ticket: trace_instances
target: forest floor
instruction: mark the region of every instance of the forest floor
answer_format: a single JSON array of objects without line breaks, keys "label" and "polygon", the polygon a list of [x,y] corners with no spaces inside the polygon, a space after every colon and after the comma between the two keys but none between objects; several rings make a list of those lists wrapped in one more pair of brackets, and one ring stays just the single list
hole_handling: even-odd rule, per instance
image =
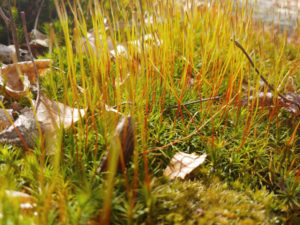
[{"label": "forest floor", "polygon": [[[277,8],[272,13],[267,7],[269,14],[258,11],[250,5],[233,1],[151,1],[106,1],[100,4],[98,0],[67,3],[56,0],[55,4],[59,20],[39,28],[46,36],[34,34],[30,41],[41,41],[45,46],[30,45],[35,50],[37,74],[30,60],[30,53],[26,52],[26,62],[11,63],[17,59],[9,58],[0,70],[3,99],[1,107],[0,158],[0,223],[5,224],[225,224],[296,224],[300,222],[300,152],[299,37],[298,17],[293,16],[296,11],[295,1],[288,1],[290,5],[284,5],[271,1]],[[281,8],[289,9],[292,16],[283,17]],[[281,18],[271,20],[265,18]]]}]

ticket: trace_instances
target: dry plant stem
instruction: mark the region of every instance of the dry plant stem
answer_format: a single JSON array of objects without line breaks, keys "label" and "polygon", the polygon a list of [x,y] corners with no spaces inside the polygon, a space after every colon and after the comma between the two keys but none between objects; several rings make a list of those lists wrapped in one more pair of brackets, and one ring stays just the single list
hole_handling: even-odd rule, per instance
[{"label": "dry plant stem", "polygon": [[40,86],[38,74],[36,66],[34,60],[33,56],[29,43],[29,41],[27,29],[25,15],[25,14],[22,10],[21,15],[23,24],[24,34],[26,42],[26,43],[29,53],[31,60],[32,61],[35,74],[35,76],[37,87],[37,91],[36,106],[35,110],[37,111],[40,101]]},{"label": "dry plant stem", "polygon": [[10,24],[10,20],[5,14],[2,8],[0,6],[0,15],[4,21],[7,27],[9,28]]},{"label": "dry plant stem", "polygon": [[228,103],[223,106],[214,114],[205,122],[198,128],[188,135],[186,136],[169,143],[163,146],[154,148],[153,149],[149,149],[148,148],[147,153],[150,152],[162,150],[168,147],[172,146],[185,140],[191,137],[196,134],[202,129],[212,120],[222,111],[226,109],[236,98],[238,95],[237,93]]},{"label": "dry plant stem", "polygon": [[34,30],[38,29],[37,28],[39,18],[42,8],[44,4],[44,0],[42,0],[41,4],[37,13],[37,14],[34,25]]},{"label": "dry plant stem", "polygon": [[15,45],[16,56],[18,61],[20,61],[19,45],[18,42],[17,32],[15,22],[13,18],[12,12],[11,9],[10,0],[8,0],[9,18],[5,15],[5,13],[1,7],[0,8],[0,15],[4,21],[8,29],[9,28],[10,28],[12,33],[14,45]]},{"label": "dry plant stem", "polygon": [[165,107],[165,111],[170,109],[177,108],[180,106],[185,106],[199,103],[208,101],[213,100],[217,100],[221,98],[218,96],[214,96],[216,97],[207,98],[194,101],[191,102],[185,103],[178,105],[173,105],[166,108]]},{"label": "dry plant stem", "polygon": [[18,42],[17,31],[15,22],[13,18],[11,7],[10,0],[8,0],[8,5],[10,21],[10,25],[12,33],[14,45],[15,45],[16,56],[18,61],[21,61],[20,58],[19,46]]},{"label": "dry plant stem", "polygon": [[[242,51],[249,61],[251,65],[255,70],[257,74],[258,74],[265,84],[270,90],[274,92],[275,91],[273,87],[269,84],[265,78],[259,71],[255,66],[253,62],[248,54],[241,44],[238,41],[234,40],[233,40],[236,46]],[[300,105],[297,103],[288,99],[284,96],[282,94],[278,93],[278,96],[282,98],[285,102],[293,103],[294,104],[300,109]]]}]

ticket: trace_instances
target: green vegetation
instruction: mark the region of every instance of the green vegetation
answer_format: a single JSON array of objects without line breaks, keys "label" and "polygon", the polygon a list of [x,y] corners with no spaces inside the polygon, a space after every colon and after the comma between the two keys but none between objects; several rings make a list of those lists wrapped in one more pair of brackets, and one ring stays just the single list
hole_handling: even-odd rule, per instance
[{"label": "green vegetation", "polygon": [[[101,5],[98,0],[89,1],[81,6],[78,0],[69,4],[59,0],[55,1],[60,23],[49,24],[50,48],[45,58],[52,58],[54,67],[46,77],[41,78],[42,91],[47,96],[73,107],[87,109],[87,115],[69,129],[59,131],[60,142],[54,155],[45,154],[43,145],[28,152],[8,144],[0,148],[0,210],[3,224],[195,224],[297,224],[300,220],[300,184],[299,171],[300,159],[299,118],[276,105],[260,107],[256,101],[249,102],[249,106],[241,106],[240,102],[247,95],[241,84],[245,78],[254,89],[254,95],[258,92],[260,79],[243,54],[230,39],[237,39],[250,54],[256,66],[275,89],[274,97],[283,92],[287,80],[291,75],[299,90],[300,79],[299,70],[299,46],[289,38],[288,29],[276,33],[277,26],[252,20],[251,13],[245,6],[235,7],[231,1],[217,1],[213,4],[205,4],[184,12],[181,4],[172,5],[169,1],[108,1]],[[125,173],[116,173],[116,166],[120,144],[112,140],[120,115],[106,110],[106,105],[113,106],[124,115],[130,114],[135,121],[136,135],[134,156]],[[208,155],[205,163],[184,181],[171,181],[161,175],[173,156],[178,151]],[[5,190],[15,190],[28,193],[35,199],[36,207],[32,210],[21,210],[17,201],[5,197]],[[96,172],[106,151],[113,151],[108,172]],[[171,109],[166,107],[220,95],[220,99]],[[126,53],[111,57],[108,39],[110,39],[115,53],[119,43],[126,48]],[[92,27],[95,34],[95,48],[90,44],[82,44]],[[80,92],[77,86],[83,87],[84,91]],[[133,43],[140,39],[140,46]],[[108,23],[104,24],[104,18],[108,18]],[[129,101],[133,104],[120,104]],[[152,38],[145,38],[150,34]]]}]

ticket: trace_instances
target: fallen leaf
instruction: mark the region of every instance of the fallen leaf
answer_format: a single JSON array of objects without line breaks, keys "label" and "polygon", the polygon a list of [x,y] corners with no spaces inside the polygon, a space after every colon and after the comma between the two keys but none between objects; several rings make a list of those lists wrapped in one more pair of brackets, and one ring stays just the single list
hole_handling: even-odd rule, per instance
[{"label": "fallen leaf", "polygon": [[163,41],[158,38],[155,37],[151,34],[147,34],[143,37],[145,38],[140,38],[140,39],[128,42],[128,44],[135,48],[136,48],[137,53],[141,54],[142,48],[142,44],[144,40],[144,45],[146,52],[152,47],[158,48],[159,47],[163,44]]},{"label": "fallen leaf", "polygon": [[[24,62],[20,62],[15,64],[11,64],[3,66],[0,69],[0,84],[1,86],[5,86],[5,91],[11,96],[18,99],[21,96],[25,95],[26,91],[26,90],[30,85],[35,83],[35,74],[33,66],[33,63],[30,61],[26,61]],[[51,60],[47,59],[38,59],[40,60],[35,60],[35,62],[37,69],[38,74],[41,76],[50,68]],[[24,77],[24,81],[20,78],[19,74],[22,74]]]},{"label": "fallen leaf", "polygon": [[258,106],[273,106],[275,101],[273,97],[273,93],[271,92],[261,92],[261,91],[256,94],[252,93],[253,94],[247,97],[242,99],[240,103],[242,105],[251,105],[254,100],[254,104],[257,104],[258,102]]},{"label": "fallen leaf", "polygon": [[[1,44],[0,45],[0,61],[2,61],[4,63],[8,64],[13,62],[13,55],[15,55],[16,54],[15,47],[14,45],[10,45],[8,46]],[[20,55],[20,59],[23,61],[30,60],[30,56],[27,50],[21,49],[19,49]]]},{"label": "fallen leaf", "polygon": [[47,50],[49,47],[49,40],[47,36],[36,29],[33,29],[30,34],[30,36],[31,40],[29,44],[32,51],[33,55],[37,56],[39,55],[43,55]]},{"label": "fallen leaf", "polygon": [[183,179],[188,175],[190,174],[197,168],[202,164],[203,164],[205,160],[207,155],[206,154],[200,155],[199,155],[195,153],[189,154],[181,152],[179,152],[175,154],[170,163],[167,167],[163,173],[163,174],[171,179],[179,178]]},{"label": "fallen leaf", "polygon": [[[125,46],[121,44],[116,44],[116,49],[114,48],[114,44],[112,38],[109,36],[106,37],[106,41],[99,33],[99,41],[98,39],[101,49],[105,48],[104,47],[104,42],[106,42],[106,43],[110,57],[113,59],[114,59],[118,56],[127,56],[127,50]],[[99,48],[97,48],[97,43],[96,45],[97,40],[95,35],[97,34],[88,32],[87,34],[87,38],[83,38],[81,39],[81,43],[82,49],[84,53],[89,54],[89,46],[95,54],[99,57]]]},{"label": "fallen leaf", "polygon": [[[45,145],[50,146],[46,153],[53,153],[53,148],[51,148],[51,144],[54,145],[57,137],[56,138],[57,129],[62,128],[68,129],[73,123],[77,122],[80,118],[84,116],[86,110],[82,109],[78,109],[72,108],[61,103],[56,102],[49,99],[42,95],[41,95],[40,99],[40,103],[37,111],[36,116],[41,128],[43,135],[45,135]],[[19,147],[25,148],[32,148],[36,146],[36,142],[39,137],[39,133],[37,123],[33,110],[28,108],[22,110],[22,112],[14,123],[15,124],[10,126],[1,132],[0,133],[0,143],[4,143],[13,144]]]},{"label": "fallen leaf", "polygon": [[37,39],[46,40],[48,38],[47,35],[43,34],[43,33],[36,29],[33,29],[30,33],[30,39],[32,40]]},{"label": "fallen leaf", "polygon": [[[118,171],[122,171],[122,167],[127,165],[130,161],[133,155],[135,144],[135,140],[134,124],[133,120],[131,116],[123,116],[117,125],[113,139],[118,137],[121,147],[121,151],[119,156]],[[109,152],[106,152],[105,156],[103,157],[101,161],[100,166],[97,171],[98,172],[102,172],[107,170],[108,168],[109,156]]]},{"label": "fallen leaf", "polygon": [[279,95],[275,98],[273,94],[269,88],[267,88],[263,81],[260,81],[259,91],[255,91],[255,89],[250,86],[246,80],[243,80],[243,85],[248,93],[246,98],[244,98],[240,101],[240,105],[246,105],[257,104],[258,102],[258,106],[266,106],[271,107],[275,106],[275,102],[277,107],[282,107],[286,109],[286,110],[296,116],[300,116],[300,95],[296,94],[296,86],[293,81],[293,77],[289,77],[289,78],[286,84],[285,89],[286,94],[281,96]]},{"label": "fallen leaf", "polygon": [[42,128],[44,133],[47,132],[53,132],[57,130],[62,125],[65,129],[69,128],[72,124],[77,122],[81,117],[84,117],[86,109],[78,109],[72,108],[62,103],[57,102],[49,99],[41,94],[40,99],[40,103],[37,112],[36,111],[38,121],[42,124]]},{"label": "fallen leaf", "polygon": [[32,110],[27,108],[27,109],[23,110],[23,113],[14,121],[14,125],[11,125],[7,128],[0,132],[0,143],[11,144],[24,148],[32,148],[35,146],[36,140],[38,137],[38,129],[34,115],[33,111]]},{"label": "fallen leaf", "polygon": [[300,116],[300,95],[296,94],[297,93],[288,92],[285,97],[289,100],[292,101],[287,103],[284,106],[285,109],[289,112],[297,116]]}]

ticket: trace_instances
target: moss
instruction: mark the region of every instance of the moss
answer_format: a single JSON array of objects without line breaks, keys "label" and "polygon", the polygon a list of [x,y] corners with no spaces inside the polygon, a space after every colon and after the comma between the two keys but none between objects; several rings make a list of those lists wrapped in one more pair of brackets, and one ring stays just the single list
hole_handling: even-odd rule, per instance
[{"label": "moss", "polygon": [[274,224],[280,220],[271,213],[271,205],[275,200],[273,195],[264,190],[240,192],[229,188],[226,184],[214,179],[209,184],[205,184],[201,181],[197,180],[191,181],[183,181],[177,180],[173,181],[169,181],[163,184],[160,180],[155,182],[153,192],[155,196],[156,200],[155,208],[152,216],[154,224],[248,224]]}]

